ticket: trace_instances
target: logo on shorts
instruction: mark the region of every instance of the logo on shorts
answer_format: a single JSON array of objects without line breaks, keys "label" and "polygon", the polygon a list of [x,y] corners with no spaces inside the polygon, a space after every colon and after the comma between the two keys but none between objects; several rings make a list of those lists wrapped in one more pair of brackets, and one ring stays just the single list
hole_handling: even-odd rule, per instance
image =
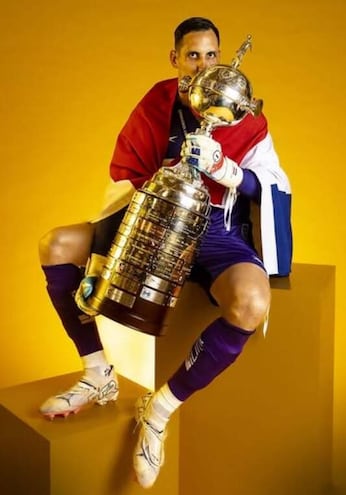
[{"label": "logo on shorts", "polygon": [[254,261],[262,265],[263,265],[263,263],[261,259],[254,255],[253,254],[252,258]]}]

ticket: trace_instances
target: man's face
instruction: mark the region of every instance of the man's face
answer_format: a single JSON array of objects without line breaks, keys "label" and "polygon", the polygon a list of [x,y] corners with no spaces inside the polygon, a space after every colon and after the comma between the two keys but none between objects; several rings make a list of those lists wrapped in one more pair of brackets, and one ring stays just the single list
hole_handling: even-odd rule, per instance
[{"label": "man's face", "polygon": [[178,70],[178,80],[186,76],[194,77],[199,72],[218,63],[220,58],[220,52],[216,34],[211,30],[205,31],[194,31],[187,34],[183,37],[177,50],[172,50],[170,54],[170,59],[173,67]]}]

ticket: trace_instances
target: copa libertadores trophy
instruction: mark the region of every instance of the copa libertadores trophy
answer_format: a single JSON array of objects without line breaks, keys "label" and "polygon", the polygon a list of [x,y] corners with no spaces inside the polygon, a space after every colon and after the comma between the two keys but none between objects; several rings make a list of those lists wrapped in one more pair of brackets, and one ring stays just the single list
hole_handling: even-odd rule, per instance
[{"label": "copa libertadores trophy", "polygon": [[[198,171],[183,161],[172,167],[163,167],[134,194],[110,248],[104,267],[93,292],[87,301],[88,306],[93,314],[98,313],[125,325],[146,333],[158,336],[164,334],[169,313],[175,306],[182,288],[191,270],[202,237],[207,226],[210,207],[209,194]],[[195,132],[210,134],[215,127],[229,125],[244,118],[247,113],[260,114],[262,101],[253,99],[250,82],[238,69],[244,55],[251,46],[251,38],[249,35],[237,52],[230,65],[216,65],[202,71],[193,78],[185,78],[180,82],[180,92],[187,92],[192,110],[201,120],[200,128]]]}]

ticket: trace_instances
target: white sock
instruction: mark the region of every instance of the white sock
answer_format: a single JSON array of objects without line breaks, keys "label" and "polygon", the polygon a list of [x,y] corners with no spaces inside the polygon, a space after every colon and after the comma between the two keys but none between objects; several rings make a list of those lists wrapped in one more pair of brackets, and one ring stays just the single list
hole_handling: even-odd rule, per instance
[{"label": "white sock", "polygon": [[152,423],[154,427],[160,431],[164,429],[171,415],[174,411],[178,409],[182,402],[174,396],[168,385],[169,384],[164,384],[154,395],[147,412],[146,416],[150,423]]},{"label": "white sock", "polygon": [[101,374],[106,368],[110,367],[105,354],[103,350],[102,350],[89,354],[85,355],[81,357],[84,368],[87,370],[91,368],[99,368]]}]

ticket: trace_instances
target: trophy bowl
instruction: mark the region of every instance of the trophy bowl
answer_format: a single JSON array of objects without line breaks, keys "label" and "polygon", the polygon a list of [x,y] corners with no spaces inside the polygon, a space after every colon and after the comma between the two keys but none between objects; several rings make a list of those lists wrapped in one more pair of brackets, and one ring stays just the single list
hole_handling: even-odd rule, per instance
[{"label": "trophy bowl", "polygon": [[227,125],[231,125],[243,119],[248,112],[254,115],[259,115],[262,109],[263,104],[262,100],[257,100],[253,98],[251,85],[248,79],[243,73],[229,65],[215,65],[204,70],[199,73],[190,81],[188,89],[190,106],[194,113],[205,122],[205,125],[212,128]]}]

